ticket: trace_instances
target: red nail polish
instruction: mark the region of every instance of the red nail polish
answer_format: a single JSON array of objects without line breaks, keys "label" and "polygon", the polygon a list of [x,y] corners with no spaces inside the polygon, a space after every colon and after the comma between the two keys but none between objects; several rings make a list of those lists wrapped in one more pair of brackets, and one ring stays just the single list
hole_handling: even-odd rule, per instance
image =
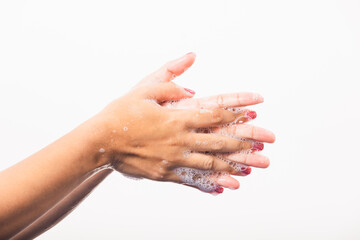
[{"label": "red nail polish", "polygon": [[254,111],[249,111],[245,113],[245,115],[247,118],[254,119],[257,117],[257,113]]},{"label": "red nail polish", "polygon": [[264,144],[260,142],[253,142],[253,150],[259,150],[260,151],[264,149]]},{"label": "red nail polish", "polygon": [[249,167],[248,167],[242,172],[247,175],[251,173],[252,169]]},{"label": "red nail polish", "polygon": [[218,186],[215,190],[215,192],[219,193],[223,193],[224,189],[225,188],[219,187]]},{"label": "red nail polish", "polygon": [[184,88],[185,90],[186,91],[191,94],[194,95],[195,95],[196,92],[188,88]]}]

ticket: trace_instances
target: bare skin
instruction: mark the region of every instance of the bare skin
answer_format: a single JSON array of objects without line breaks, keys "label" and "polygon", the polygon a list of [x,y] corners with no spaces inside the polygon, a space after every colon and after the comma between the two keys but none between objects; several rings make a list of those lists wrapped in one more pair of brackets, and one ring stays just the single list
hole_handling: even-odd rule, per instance
[{"label": "bare skin", "polygon": [[19,233],[12,237],[11,240],[29,239],[33,239],[49,229],[54,226],[68,215],[94,190],[113,170],[111,169],[105,169],[96,173],[90,177],[82,183],[73,191],[67,196],[47,212]]},{"label": "bare skin", "polygon": [[[77,188],[51,209],[25,229],[11,239],[27,239],[34,238],[58,223],[69,214],[89,195],[91,191],[107,177],[113,170],[111,169],[105,169],[95,174],[78,186]],[[240,105],[234,105],[227,102],[222,106],[218,106],[217,103],[219,97],[225,98],[225,94],[204,99],[197,99],[193,98],[179,101],[172,107],[177,108],[202,108],[205,104],[206,108],[212,105],[219,108],[224,107],[239,107]],[[240,162],[255,167],[266,168],[269,164],[269,160],[267,157],[257,154],[231,154],[226,157],[230,160]],[[215,182],[221,186],[226,188],[237,189],[239,185],[238,181],[227,174],[226,176],[216,177]],[[274,135],[267,130],[256,128],[256,130],[251,132],[257,133],[251,139],[264,142],[274,142]],[[248,116],[249,110],[245,110],[242,114],[241,121],[245,123],[253,119]],[[242,138],[248,138],[247,131],[244,132],[240,130],[240,132],[232,134]],[[218,127],[211,130],[215,132],[222,130],[226,132],[228,127]],[[236,94],[232,94],[234,100],[243,95],[241,92]],[[249,174],[247,170],[239,175],[245,176]],[[240,129],[242,126],[238,125],[231,128]]]},{"label": "bare skin", "polygon": [[[99,114],[53,144],[36,154],[0,174],[1,184],[10,176],[17,184],[8,184],[0,193],[11,196],[16,195],[18,199],[1,198],[0,211],[0,220],[12,218],[15,220],[2,231],[3,236],[9,236],[37,218],[87,178],[97,168],[110,165],[118,171],[135,176],[143,177],[155,180],[180,182],[177,176],[173,174],[172,169],[176,167],[188,167],[218,171],[225,171],[238,175],[227,164],[215,157],[200,152],[213,152],[224,153],[235,152],[241,149],[249,149],[253,147],[251,144],[219,135],[198,133],[191,131],[200,128],[213,128],[233,121],[240,116],[221,109],[206,113],[196,110],[186,110],[165,109],[158,105],[170,100],[175,100],[193,96],[183,89],[168,82],[173,78],[173,74],[178,75],[184,72],[167,65],[154,74],[148,77],[129,94],[113,102]],[[205,140],[212,144],[200,147],[193,142]],[[35,185],[40,191],[23,192],[23,189]],[[31,176],[38,168],[47,170],[43,175]],[[151,88],[148,84],[151,77],[160,81]],[[198,152],[191,154],[191,158],[185,158],[183,153],[188,150]],[[88,147],[74,142],[85,142],[84,136],[89,140]],[[160,146],[165,150],[160,154],[153,150]],[[28,177],[15,176],[14,172],[23,172]],[[166,166],[161,166],[163,159],[167,159],[170,164]],[[29,209],[36,200],[38,208]],[[50,167],[51,163],[57,163],[56,169]],[[69,155],[64,154],[66,148],[71,150]],[[121,116],[121,112],[128,112],[128,116]],[[66,167],[67,163],[74,168],[70,170]],[[130,108],[128,103],[132,103],[134,107]],[[33,179],[30,183],[24,179]],[[51,189],[55,185],[56,192]],[[173,131],[167,131],[173,126]],[[42,184],[35,184],[38,180]],[[142,131],[133,131],[140,128]],[[18,186],[23,186],[21,191]],[[46,199],[40,198],[47,195]],[[87,162],[83,157],[87,156]],[[155,124],[161,122],[160,126]],[[156,101],[147,101],[151,99]]]}]

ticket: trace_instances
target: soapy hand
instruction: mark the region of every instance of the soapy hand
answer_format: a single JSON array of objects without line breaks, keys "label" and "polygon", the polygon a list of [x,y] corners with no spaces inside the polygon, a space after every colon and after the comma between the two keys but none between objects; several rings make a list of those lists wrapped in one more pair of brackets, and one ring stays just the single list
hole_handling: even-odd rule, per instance
[{"label": "soapy hand", "polygon": [[161,106],[161,104],[171,100],[178,100],[192,97],[194,92],[176,85],[170,80],[184,71],[186,64],[182,64],[182,69],[178,68],[182,59],[169,63],[156,72],[146,78],[127,94],[111,103],[93,119],[97,124],[98,146],[100,158],[105,158],[112,167],[120,172],[131,176],[161,181],[183,182],[181,177],[174,170],[180,168],[188,168],[207,171],[241,175],[242,173],[216,155],[205,153],[229,153],[248,150],[255,150],[258,146],[257,142],[244,141],[221,135],[203,133],[198,129],[205,129],[232,123],[243,118],[242,113],[236,113],[223,109],[204,110],[200,109],[173,109]]},{"label": "soapy hand", "polygon": [[[246,176],[252,172],[250,167],[267,168],[270,163],[269,159],[265,156],[258,153],[264,148],[262,142],[271,143],[275,142],[275,136],[271,131],[251,125],[243,124],[256,118],[256,112],[243,108],[245,106],[257,104],[263,102],[263,98],[259,95],[252,93],[235,93],[233,94],[223,94],[211,97],[196,99],[198,98],[184,99],[179,101],[163,103],[163,106],[182,109],[219,109],[224,108],[234,112],[239,112],[238,119],[239,124],[232,124],[228,126],[223,126],[198,130],[208,134],[214,133],[229,136],[239,139],[254,141],[258,143],[256,151],[250,151],[233,153],[217,154],[218,157],[227,161],[234,167],[238,168],[240,170],[238,175],[242,176]],[[206,173],[204,178],[208,178],[217,186],[216,190],[219,194],[223,191],[222,187],[226,188],[235,189],[239,188],[239,182],[234,178],[227,174],[222,174]],[[198,171],[191,171],[193,176],[196,174],[200,180],[206,180],[200,178],[205,174]]]},{"label": "soapy hand", "polygon": [[[263,142],[271,142],[275,140],[274,134],[267,130],[249,125],[240,124],[256,118],[256,112],[238,108],[263,102],[263,98],[259,94],[249,93],[223,94],[218,96],[200,99],[192,98],[195,92],[191,90],[177,86],[171,81],[182,73],[194,63],[195,55],[191,53],[176,60],[169,62],[157,71],[149,75],[136,85],[130,93],[112,103],[98,116],[102,119],[108,119],[106,138],[111,140],[102,145],[99,151],[110,163],[116,170],[130,176],[163,181],[170,181],[187,184],[208,192],[222,192],[222,187],[237,189],[240,183],[229,175],[247,176],[251,171],[250,166],[265,168],[270,164],[268,158],[256,153],[263,148]],[[127,115],[121,115],[125,111]]]},{"label": "soapy hand", "polygon": [[[214,128],[201,129],[197,132],[222,134],[239,139],[245,139],[257,142],[257,151],[253,151],[219,154],[217,156],[226,161],[230,162],[232,166],[240,170],[237,175],[245,176],[251,173],[251,168],[247,166],[263,168],[269,167],[270,161],[266,156],[257,153],[264,148],[262,142],[271,143],[275,142],[275,135],[270,131],[263,128],[245,124],[231,124],[231,126],[222,126]],[[189,98],[178,101],[172,101],[164,102],[162,106],[179,109],[205,109],[209,110],[218,109],[225,109],[239,113],[238,118],[238,123],[245,123],[256,118],[257,113],[242,107],[262,103],[264,99],[261,95],[254,93],[241,92],[230,94],[222,94],[215,96],[203,98]],[[221,192],[223,187],[234,189],[239,188],[239,182],[234,178],[227,174],[215,174],[207,172],[205,177],[204,181],[208,178],[217,186],[217,191]],[[172,71],[180,74],[192,65],[195,59],[195,55],[191,53],[176,60],[169,62],[165,66],[171,65]],[[174,79],[178,74],[174,74],[170,77],[160,78],[166,74],[163,68],[152,74],[158,77],[153,78],[147,78],[138,84],[149,84],[161,81],[169,81]],[[195,179],[199,179],[199,175],[203,177],[204,173],[199,171],[191,170],[189,175],[196,175]],[[190,178],[188,173],[183,176]],[[206,144],[206,142],[199,142],[199,144]]]}]

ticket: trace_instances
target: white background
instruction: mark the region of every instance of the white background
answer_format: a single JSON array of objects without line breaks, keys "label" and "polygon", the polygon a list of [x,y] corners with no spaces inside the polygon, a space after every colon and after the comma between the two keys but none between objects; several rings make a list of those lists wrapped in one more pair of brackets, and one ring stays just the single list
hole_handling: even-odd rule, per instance
[{"label": "white background", "polygon": [[271,158],[271,165],[267,170],[254,169],[250,177],[240,178],[241,188],[236,191],[226,190],[224,194],[216,197],[179,185],[146,181],[132,181],[117,173],[111,175],[66,219],[38,239],[287,239],[360,239],[359,142],[360,18],[360,1],[351,0],[253,1],[115,1],[64,0],[60,1],[38,0],[29,1],[1,0],[0,5],[0,170],[21,160],[60,137],[97,112],[109,102],[127,91],[132,85],[167,61],[193,50],[197,55],[196,64],[176,82],[197,91],[198,97],[228,92],[253,91],[263,94],[266,102],[253,108],[258,112],[258,118],[252,123],[270,129],[276,133],[278,139],[274,145],[266,145],[263,152]]}]

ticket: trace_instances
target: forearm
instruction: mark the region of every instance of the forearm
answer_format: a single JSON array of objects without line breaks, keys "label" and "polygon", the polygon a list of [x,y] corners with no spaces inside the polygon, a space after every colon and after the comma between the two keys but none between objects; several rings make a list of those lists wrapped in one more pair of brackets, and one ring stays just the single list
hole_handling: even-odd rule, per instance
[{"label": "forearm", "polygon": [[[17,233],[30,224],[67,195],[77,186],[90,176],[94,170],[106,164],[106,160],[102,158],[97,149],[95,138],[89,132],[92,128],[92,122],[87,122],[45,148],[26,159],[0,173],[0,239],[8,238]],[[94,132],[98,131],[95,127]]]},{"label": "forearm", "polygon": [[69,214],[90,194],[94,188],[104,180],[113,170],[111,169],[105,169],[95,174],[86,180],[67,196],[34,222],[12,238],[13,240],[28,239],[32,239],[38,236],[47,230],[55,225]]}]

